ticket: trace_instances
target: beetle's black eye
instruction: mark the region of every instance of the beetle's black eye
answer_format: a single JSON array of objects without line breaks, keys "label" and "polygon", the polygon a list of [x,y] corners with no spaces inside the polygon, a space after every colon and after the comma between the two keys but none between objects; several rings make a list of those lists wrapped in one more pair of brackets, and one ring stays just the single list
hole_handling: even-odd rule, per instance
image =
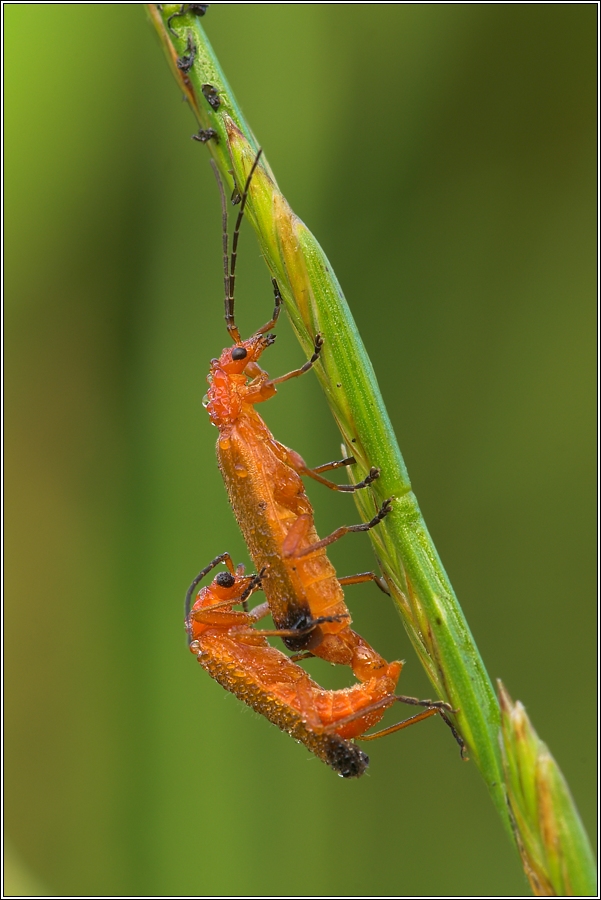
[{"label": "beetle's black eye", "polygon": [[222,572],[217,575],[215,579],[215,583],[221,587],[227,588],[231,588],[235,583],[235,577],[231,573],[227,572]]},{"label": "beetle's black eye", "polygon": [[241,347],[237,347],[232,350],[232,360],[237,361],[245,359],[248,354],[248,352],[245,348]]}]

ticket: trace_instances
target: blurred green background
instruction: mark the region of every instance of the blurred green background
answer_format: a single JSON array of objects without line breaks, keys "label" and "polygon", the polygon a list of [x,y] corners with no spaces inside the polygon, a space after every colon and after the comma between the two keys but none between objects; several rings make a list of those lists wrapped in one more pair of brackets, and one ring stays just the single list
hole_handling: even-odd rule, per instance
[{"label": "blurred green background", "polygon": [[[193,574],[224,549],[248,562],[214,459],[215,434],[201,405],[208,362],[227,341],[223,322],[219,199],[205,148],[189,140],[195,128],[141,5],[6,5],[6,829],[11,841],[9,894],[41,889],[52,894],[286,894],[519,895],[528,890],[520,866],[473,764],[461,764],[453,741],[438,719],[369,746],[370,774],[347,783],[209,679],[185,648],[181,602]],[[590,834],[595,822],[595,519],[596,5],[214,5],[203,22],[221,63],[291,205],[317,236],[334,265],[372,358],[422,509],[492,678],[502,677],[560,763]],[[314,377],[287,384],[262,411],[276,435],[314,464],[338,457],[339,438]],[[347,590],[357,628],[388,658],[407,658],[402,692],[427,697],[431,691],[392,605],[371,585]],[[251,332],[272,311],[270,281],[249,227],[242,236],[237,302],[242,332]],[[320,534],[358,518],[352,501],[309,484]],[[331,552],[341,575],[373,567],[368,538],[352,535]],[[279,375],[304,361],[286,322],[265,366]],[[311,672],[328,687],[342,686],[347,675],[312,660]]]}]

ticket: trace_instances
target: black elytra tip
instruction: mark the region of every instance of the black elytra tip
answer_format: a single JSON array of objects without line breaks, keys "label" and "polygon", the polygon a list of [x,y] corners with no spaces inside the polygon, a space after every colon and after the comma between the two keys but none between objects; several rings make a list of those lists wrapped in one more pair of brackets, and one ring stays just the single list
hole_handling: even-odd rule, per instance
[{"label": "black elytra tip", "polygon": [[336,735],[330,735],[327,744],[327,762],[342,778],[354,778],[359,777],[365,772],[369,765],[369,758],[357,745],[350,741],[342,739]]}]

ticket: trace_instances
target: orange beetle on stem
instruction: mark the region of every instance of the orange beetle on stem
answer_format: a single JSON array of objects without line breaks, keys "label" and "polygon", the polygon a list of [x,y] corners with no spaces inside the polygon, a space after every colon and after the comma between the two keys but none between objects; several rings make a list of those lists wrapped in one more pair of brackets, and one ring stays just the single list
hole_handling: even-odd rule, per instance
[{"label": "orange beetle on stem", "polygon": [[[404,728],[438,713],[448,723],[461,747],[461,740],[444,712],[452,709],[448,704],[395,695],[394,691],[403,665],[400,661],[388,664],[375,676],[363,683],[339,690],[323,690],[297,663],[267,643],[266,637],[272,635],[284,636],[287,631],[255,629],[251,626],[270,612],[267,602],[250,611],[235,611],[232,607],[237,604],[245,606],[247,598],[260,587],[264,574],[245,577],[243,565],[235,568],[230,556],[226,552],[212,561],[194,580],[186,596],[186,624],[190,648],[203,668],[226,689],[305,746],[345,778],[362,776],[370,759],[351,739],[370,740]],[[365,735],[366,731],[380,721],[386,710],[397,702],[428,707],[423,711],[376,734]],[[220,572],[209,586],[201,589],[190,610],[191,601],[198,583],[222,561],[230,570]]]},{"label": "orange beetle on stem", "polygon": [[261,354],[276,338],[268,333],[276,324],[282,302],[277,282],[273,279],[275,307],[272,319],[247,340],[242,340],[234,319],[234,292],[238,237],[252,176],[261,156],[260,150],[248,175],[233,236],[231,263],[228,253],[227,216],[223,186],[216,171],[222,198],[226,324],[235,346],[224,349],[220,357],[211,361],[207,407],[211,420],[218,428],[217,457],[230,500],[257,570],[265,570],[263,586],[276,628],[292,633],[283,639],[289,650],[303,650],[331,662],[350,666],[358,680],[365,681],[388,663],[349,627],[350,617],[341,586],[373,580],[387,593],[382,580],[371,571],[339,579],[326,554],[326,547],[349,532],[362,532],[376,526],[391,509],[391,500],[387,500],[368,523],[342,527],[320,541],[315,529],[313,511],[300,476],[308,476],[337,491],[352,491],[368,487],[380,474],[374,467],[363,481],[355,485],[337,485],[322,477],[323,472],[354,463],[353,457],[310,469],[299,454],[278,442],[254,407],[276,394],[276,385],[307,372],[317,360],[324,340],[317,334],[314,354],[304,366],[274,380],[257,364]]}]

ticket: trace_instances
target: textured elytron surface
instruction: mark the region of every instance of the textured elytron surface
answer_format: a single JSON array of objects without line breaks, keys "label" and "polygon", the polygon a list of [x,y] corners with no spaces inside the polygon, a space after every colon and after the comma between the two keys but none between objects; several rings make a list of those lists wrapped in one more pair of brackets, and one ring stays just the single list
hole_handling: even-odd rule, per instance
[{"label": "textured elytron surface", "polygon": [[[364,773],[369,761],[367,755],[353,743],[334,734],[325,734],[308,727],[300,712],[275,694],[267,692],[265,682],[270,680],[267,666],[264,670],[262,679],[258,670],[248,671],[233,657],[241,648],[224,637],[214,642],[208,637],[203,643],[205,648],[197,654],[199,664],[221,685],[281,729],[303,744],[321,759],[344,777],[357,777]],[[282,681],[289,675],[292,667],[298,670],[298,680],[307,680],[320,692],[325,693],[299,668],[278,651],[268,648],[274,652],[267,654],[268,661],[276,666],[281,659]],[[232,657],[227,658],[228,643],[233,650]],[[214,653],[216,642],[219,646],[219,653]],[[207,647],[212,645],[213,652],[207,652]],[[295,696],[291,685],[290,696]],[[379,712],[378,718],[383,714]]]},{"label": "textured elytron surface", "polygon": [[265,569],[263,584],[276,626],[280,628],[301,628],[313,618],[324,616],[348,616],[322,625],[310,634],[285,641],[290,649],[314,648],[320,643],[323,634],[336,634],[351,624],[343,593],[324,549],[300,559],[286,558],[282,551],[292,526],[305,525],[294,546],[298,552],[320,540],[314,528],[312,508],[299,475],[291,465],[290,451],[276,440],[254,408],[254,404],[276,393],[265,372],[250,383],[243,371],[246,365],[258,367],[255,362],[269,343],[263,336],[256,335],[242,343],[249,356],[239,363],[232,362],[231,348],[224,350],[221,357],[211,364],[208,413],[220,432],[217,444],[217,457],[232,506],[257,570]]},{"label": "textured elytron surface", "polygon": [[[295,560],[285,560],[282,556],[282,547],[291,527],[300,515],[310,517],[310,522],[298,549],[303,549],[319,540],[313,524],[313,513],[300,476],[281,459],[286,450],[273,437],[260,417],[251,409],[230,428],[227,437],[216,442],[218,459],[231,503],[257,569],[267,567],[264,584],[276,626],[283,628],[293,627],[317,609],[320,615],[341,615],[348,613],[335,571],[323,549],[311,556]],[[321,629],[327,633],[335,633],[350,622],[346,620],[325,624]]]}]

